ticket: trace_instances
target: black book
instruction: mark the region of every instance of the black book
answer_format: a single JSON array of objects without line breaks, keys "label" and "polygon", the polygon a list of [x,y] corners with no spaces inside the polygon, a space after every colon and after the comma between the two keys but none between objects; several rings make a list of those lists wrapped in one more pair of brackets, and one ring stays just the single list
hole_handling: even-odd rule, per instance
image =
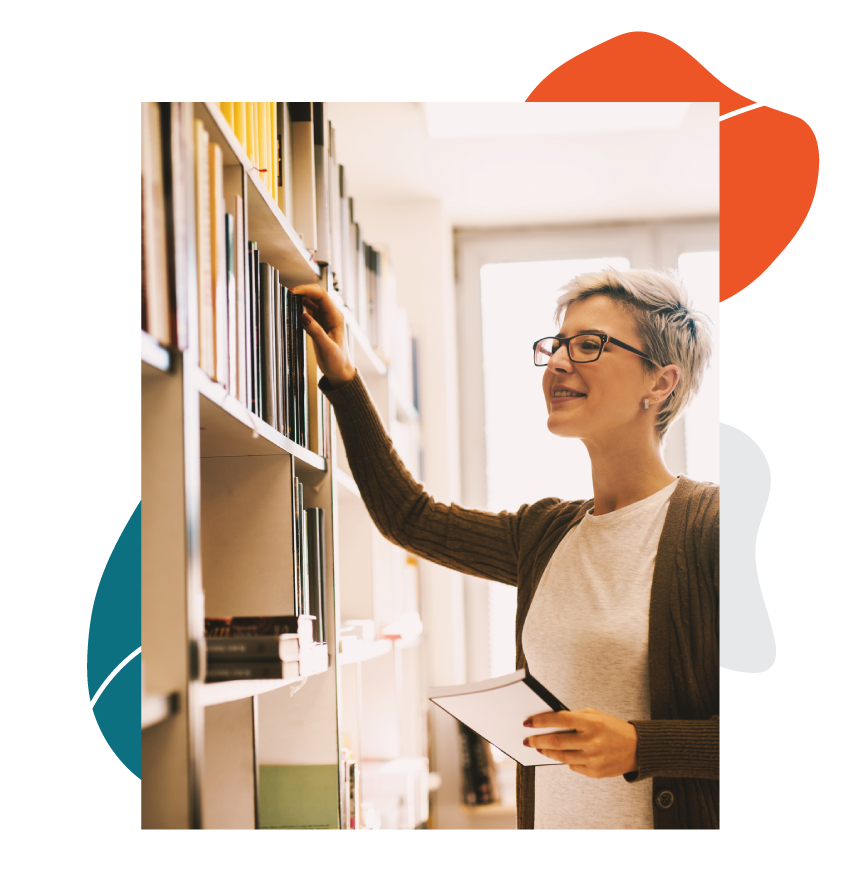
[{"label": "black book", "polygon": [[232,662],[215,662],[207,664],[206,677],[206,682],[215,682],[235,680],[278,679],[297,678],[300,673],[300,665],[299,661],[287,662],[266,660],[266,661]]},{"label": "black book", "polygon": [[205,617],[205,638],[275,636],[303,632],[305,619],[301,618],[297,615],[284,615],[280,616],[267,616]]},{"label": "black book", "polygon": [[323,508],[307,508],[308,571],[309,581],[309,600],[312,613],[316,618],[314,625],[314,641],[319,642],[325,642],[325,606],[326,602],[325,579],[325,512]]},{"label": "black book", "polygon": [[261,406],[261,416],[265,422],[274,427],[276,413],[274,380],[275,358],[274,284],[273,269],[268,263],[260,263],[260,341],[262,393]]},{"label": "black book", "polygon": [[310,449],[309,427],[308,382],[307,351],[307,336],[304,331],[300,318],[303,308],[302,298],[298,297],[298,303],[296,317],[297,332],[299,341],[300,357],[299,397],[302,417],[302,440],[300,444],[305,448]]},{"label": "black book", "polygon": [[284,635],[240,636],[214,637],[206,640],[207,662],[283,661],[298,657],[300,652],[300,641],[295,632]]},{"label": "black book", "polygon": [[290,372],[289,387],[287,395],[290,418],[290,427],[289,438],[300,445],[300,422],[297,395],[297,382],[299,378],[297,340],[296,336],[297,332],[295,321],[295,315],[298,302],[296,296],[290,291],[288,303],[287,326],[287,342],[290,362],[289,367]]},{"label": "black book", "polygon": [[281,285],[281,331],[280,335],[281,351],[281,376],[280,399],[281,431],[284,436],[291,439],[290,430],[289,384],[290,376],[290,351],[288,337],[288,317],[290,310],[291,293],[285,286]]},{"label": "black book", "polygon": [[276,270],[275,279],[275,310],[274,315],[275,323],[276,357],[275,373],[276,407],[275,428],[285,436],[285,432],[284,415],[285,417],[284,378],[285,349],[283,335],[283,287],[279,281],[279,276]]}]

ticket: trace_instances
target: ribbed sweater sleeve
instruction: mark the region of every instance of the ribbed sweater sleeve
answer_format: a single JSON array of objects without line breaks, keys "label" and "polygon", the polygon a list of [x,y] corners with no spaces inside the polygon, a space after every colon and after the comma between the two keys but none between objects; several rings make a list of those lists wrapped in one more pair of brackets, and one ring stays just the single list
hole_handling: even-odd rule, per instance
[{"label": "ribbed sweater sleeve", "polygon": [[361,378],[358,373],[351,381],[339,387],[331,387],[325,377],[318,384],[333,406],[351,471],[370,516],[378,529],[388,540],[412,553],[449,568],[510,585],[517,585],[518,549],[522,512],[494,514],[436,502],[410,474],[394,449]]},{"label": "ribbed sweater sleeve", "polygon": [[665,720],[631,721],[638,734],[638,771],[625,775],[626,780],[632,782],[653,777],[684,777],[719,780],[719,716],[708,720]]}]

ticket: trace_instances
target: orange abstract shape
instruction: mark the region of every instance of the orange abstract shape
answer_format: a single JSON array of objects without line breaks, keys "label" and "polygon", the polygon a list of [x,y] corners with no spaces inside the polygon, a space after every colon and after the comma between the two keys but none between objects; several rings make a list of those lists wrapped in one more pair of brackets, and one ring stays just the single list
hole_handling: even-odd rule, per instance
[{"label": "orange abstract shape", "polygon": [[[720,301],[739,292],[762,274],[791,241],[805,219],[814,197],[818,173],[818,148],[813,132],[801,119],[764,107],[742,112],[720,123],[720,204],[722,211],[720,234]],[[718,102],[721,116],[755,103],[728,88],[679,46],[665,38],[646,32],[629,32],[605,42],[573,58],[547,76],[531,93],[526,101],[595,102],[614,101],[637,102],[666,102],[681,101]]]}]

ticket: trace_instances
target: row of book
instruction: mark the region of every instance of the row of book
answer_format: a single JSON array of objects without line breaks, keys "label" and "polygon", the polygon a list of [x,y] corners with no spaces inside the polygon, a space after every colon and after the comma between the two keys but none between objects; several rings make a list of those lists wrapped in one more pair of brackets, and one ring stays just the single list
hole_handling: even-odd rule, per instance
[{"label": "row of book", "polygon": [[295,616],[247,617],[209,617],[205,619],[206,682],[255,679],[286,679],[304,677],[324,671],[328,668],[328,643],[315,640],[314,616]]},{"label": "row of book", "polygon": [[386,249],[366,242],[354,213],[354,199],[347,187],[344,167],[337,159],[335,130],[327,117],[326,103],[316,102],[239,103],[220,102],[220,110],[255,167],[270,196],[291,223],[299,236],[318,262],[329,266],[328,286],[337,292],[382,358],[389,359],[396,298],[395,280]]}]

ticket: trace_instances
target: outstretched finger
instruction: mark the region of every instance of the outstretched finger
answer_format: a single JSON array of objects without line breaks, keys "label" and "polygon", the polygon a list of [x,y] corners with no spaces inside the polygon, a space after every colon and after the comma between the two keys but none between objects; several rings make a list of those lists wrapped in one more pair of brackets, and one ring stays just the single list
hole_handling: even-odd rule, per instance
[{"label": "outstretched finger", "polygon": [[523,722],[523,727],[544,728],[557,728],[561,730],[568,730],[577,731],[583,729],[587,723],[583,718],[572,711],[566,710],[541,713],[530,717]]}]

